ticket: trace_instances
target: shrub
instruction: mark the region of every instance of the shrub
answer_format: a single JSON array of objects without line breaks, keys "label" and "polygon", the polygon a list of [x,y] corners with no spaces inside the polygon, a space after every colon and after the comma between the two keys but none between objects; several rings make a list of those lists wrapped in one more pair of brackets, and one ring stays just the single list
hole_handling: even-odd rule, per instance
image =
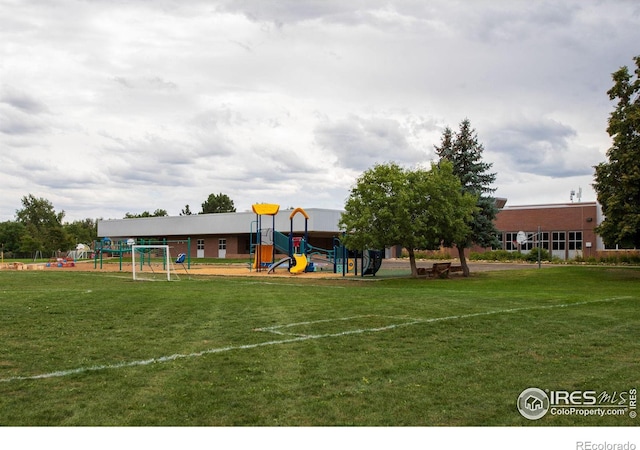
[{"label": "shrub", "polygon": [[471,260],[476,260],[501,261],[501,262],[505,261],[522,260],[525,256],[521,254],[516,252],[511,252],[504,250],[493,250],[489,251],[480,253],[472,252],[469,258]]},{"label": "shrub", "polygon": [[[417,260],[448,260],[452,259],[450,253],[446,251],[436,250],[415,250],[415,256]],[[408,252],[404,248],[400,256],[404,258],[408,258]]]},{"label": "shrub", "polygon": [[[536,247],[531,250],[525,257],[526,260],[532,262],[537,262],[538,260],[538,248]],[[544,248],[540,248],[540,260],[543,261],[551,261],[551,258],[548,250]]]},{"label": "shrub", "polygon": [[589,257],[595,259],[598,263],[615,265],[616,264],[640,264],[640,252],[636,250],[605,250],[603,251],[597,251],[595,257]]}]

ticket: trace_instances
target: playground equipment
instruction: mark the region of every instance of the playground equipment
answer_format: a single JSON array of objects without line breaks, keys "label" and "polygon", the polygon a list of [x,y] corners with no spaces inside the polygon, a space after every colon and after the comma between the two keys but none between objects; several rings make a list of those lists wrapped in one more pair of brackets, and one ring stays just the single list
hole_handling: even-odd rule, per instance
[{"label": "playground equipment", "polygon": [[67,252],[67,259],[76,260],[84,259],[88,258],[91,251],[91,247],[83,243],[79,243],[74,250]]},{"label": "playground equipment", "polygon": [[352,251],[343,246],[335,245],[339,251],[336,255],[336,268],[335,273],[340,273],[344,276],[351,273],[357,276],[358,274],[363,277],[368,275],[375,276],[382,264],[382,252],[378,250],[374,250]]},{"label": "playground equipment", "polygon": [[183,253],[179,253],[175,261],[176,264],[180,264],[188,275],[189,275],[189,271],[188,270],[185,266],[185,260],[187,260],[187,254]]},{"label": "playground equipment", "polygon": [[122,270],[123,259],[123,255],[131,253],[131,244],[126,241],[122,240],[114,242],[108,237],[103,237],[102,239],[94,242],[94,268],[96,268],[99,260],[101,270],[103,267],[103,258],[105,254],[111,257],[115,255],[119,256],[120,270]]},{"label": "playground equipment", "polygon": [[103,268],[103,260],[105,256],[110,257],[118,256],[119,262],[119,269],[121,272],[123,268],[124,256],[131,254],[133,245],[168,245],[174,243],[186,245],[187,250],[186,257],[187,267],[190,268],[191,264],[191,238],[189,237],[185,240],[178,240],[174,241],[165,239],[159,240],[155,239],[136,239],[130,238],[126,239],[122,239],[115,241],[108,237],[103,237],[102,239],[95,241],[93,246],[94,250],[93,258],[94,260],[94,269],[98,267],[98,261],[101,269]]},{"label": "playground equipment", "polygon": [[60,268],[65,267],[75,267],[75,263],[73,260],[69,260],[65,258],[51,258],[45,265],[45,267],[56,267]]},{"label": "playground equipment", "polygon": [[[251,268],[260,271],[266,269],[270,274],[278,268],[286,265],[289,273],[296,274],[321,270],[326,266],[330,266],[334,273],[340,273],[344,276],[349,273],[358,274],[358,267],[362,268],[362,275],[375,275],[381,264],[381,252],[370,250],[359,252],[350,251],[343,246],[339,238],[334,237],[332,250],[309,245],[308,226],[309,216],[303,208],[295,208],[289,216],[290,228],[288,236],[275,230],[275,217],[279,211],[279,204],[257,204],[252,207],[257,219],[252,223],[251,260]],[[301,215],[304,219],[304,231],[302,236],[294,236],[294,220],[297,215]],[[271,216],[272,228],[263,228],[263,216]],[[275,259],[276,253],[286,255],[277,261]]]},{"label": "playground equipment", "polygon": [[290,273],[301,273],[306,271],[310,263],[309,263],[305,254],[294,254],[295,264],[290,267],[289,270]]},{"label": "playground equipment", "polygon": [[[254,255],[252,266],[257,272],[274,263],[275,255],[275,248],[273,240],[273,231],[275,228],[275,217],[279,210],[279,205],[275,204],[255,204],[251,206],[253,211],[256,215],[256,242],[251,243],[251,251]],[[264,230],[262,227],[262,216],[272,216],[272,228]]]},{"label": "playground equipment", "polygon": [[[308,225],[309,215],[301,208],[295,208],[289,216],[290,222],[289,247],[290,264],[289,271],[291,273],[302,273],[308,271],[314,271],[314,264],[308,260],[307,255],[308,251],[307,247],[308,239]],[[293,237],[293,222],[294,218],[298,213],[304,217],[304,237]]]},{"label": "playground equipment", "polygon": [[[256,225],[255,234],[252,228],[252,239],[251,246],[252,260],[251,267],[257,271],[267,269],[269,274],[277,268],[286,264],[290,273],[301,273],[309,270],[310,264],[305,253],[304,246],[301,245],[302,238],[295,238],[296,245],[294,247],[293,226],[293,217],[300,212],[305,218],[305,242],[307,238],[307,221],[309,217],[303,209],[297,207],[290,215],[291,230],[288,236],[275,230],[275,217],[279,211],[279,204],[253,204],[252,209],[256,216]],[[263,228],[263,216],[271,216],[272,228]],[[275,259],[276,251],[287,256],[276,262]]]},{"label": "playground equipment", "polygon": [[[277,268],[286,264],[290,273],[295,274],[314,270],[314,264],[308,258],[309,249],[307,245],[308,237],[308,214],[301,208],[294,209],[289,217],[290,223],[290,234],[287,236],[275,230],[275,217],[279,211],[279,204],[255,204],[251,206],[256,216],[255,242],[251,242],[251,250],[253,254],[251,267],[257,271],[267,269],[269,274]],[[293,218],[300,213],[305,219],[304,237],[293,237]],[[272,216],[272,228],[266,230],[262,225],[262,216]],[[287,255],[276,263],[275,259],[276,251]]]},{"label": "playground equipment", "polygon": [[380,268],[382,263],[382,252],[377,250],[366,250],[362,252],[362,275],[375,275]]}]

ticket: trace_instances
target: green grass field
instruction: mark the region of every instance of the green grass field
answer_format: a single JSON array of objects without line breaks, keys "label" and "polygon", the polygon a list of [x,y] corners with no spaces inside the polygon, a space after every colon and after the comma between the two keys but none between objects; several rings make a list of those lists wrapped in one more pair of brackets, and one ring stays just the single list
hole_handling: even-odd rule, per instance
[{"label": "green grass field", "polygon": [[66,426],[105,425],[122,426],[328,426],[332,425],[409,426],[637,426],[640,419],[623,416],[548,415],[536,421],[525,419],[516,408],[517,397],[526,388],[627,393],[640,385],[640,270],[629,268],[568,266],[553,268],[478,273],[469,278],[356,280],[250,277],[194,277],[177,282],[132,282],[130,274],[51,271],[0,271],[0,426]]}]

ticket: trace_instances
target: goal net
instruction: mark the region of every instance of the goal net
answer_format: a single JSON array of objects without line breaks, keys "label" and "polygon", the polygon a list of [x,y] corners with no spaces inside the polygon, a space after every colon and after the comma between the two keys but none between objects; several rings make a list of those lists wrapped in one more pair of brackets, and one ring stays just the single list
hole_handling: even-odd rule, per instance
[{"label": "goal net", "polygon": [[170,249],[168,245],[132,245],[132,270],[133,280],[154,281],[164,280],[169,281],[180,280],[175,270],[170,254]]}]

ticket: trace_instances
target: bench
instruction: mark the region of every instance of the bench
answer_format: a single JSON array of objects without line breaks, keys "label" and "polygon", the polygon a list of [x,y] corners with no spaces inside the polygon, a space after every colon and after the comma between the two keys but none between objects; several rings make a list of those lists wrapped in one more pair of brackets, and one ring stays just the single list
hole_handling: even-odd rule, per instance
[{"label": "bench", "polygon": [[433,263],[433,266],[430,268],[418,268],[417,271],[419,276],[428,276],[433,277],[437,276],[441,278],[447,278],[451,268],[451,262],[440,262],[438,263]]}]

